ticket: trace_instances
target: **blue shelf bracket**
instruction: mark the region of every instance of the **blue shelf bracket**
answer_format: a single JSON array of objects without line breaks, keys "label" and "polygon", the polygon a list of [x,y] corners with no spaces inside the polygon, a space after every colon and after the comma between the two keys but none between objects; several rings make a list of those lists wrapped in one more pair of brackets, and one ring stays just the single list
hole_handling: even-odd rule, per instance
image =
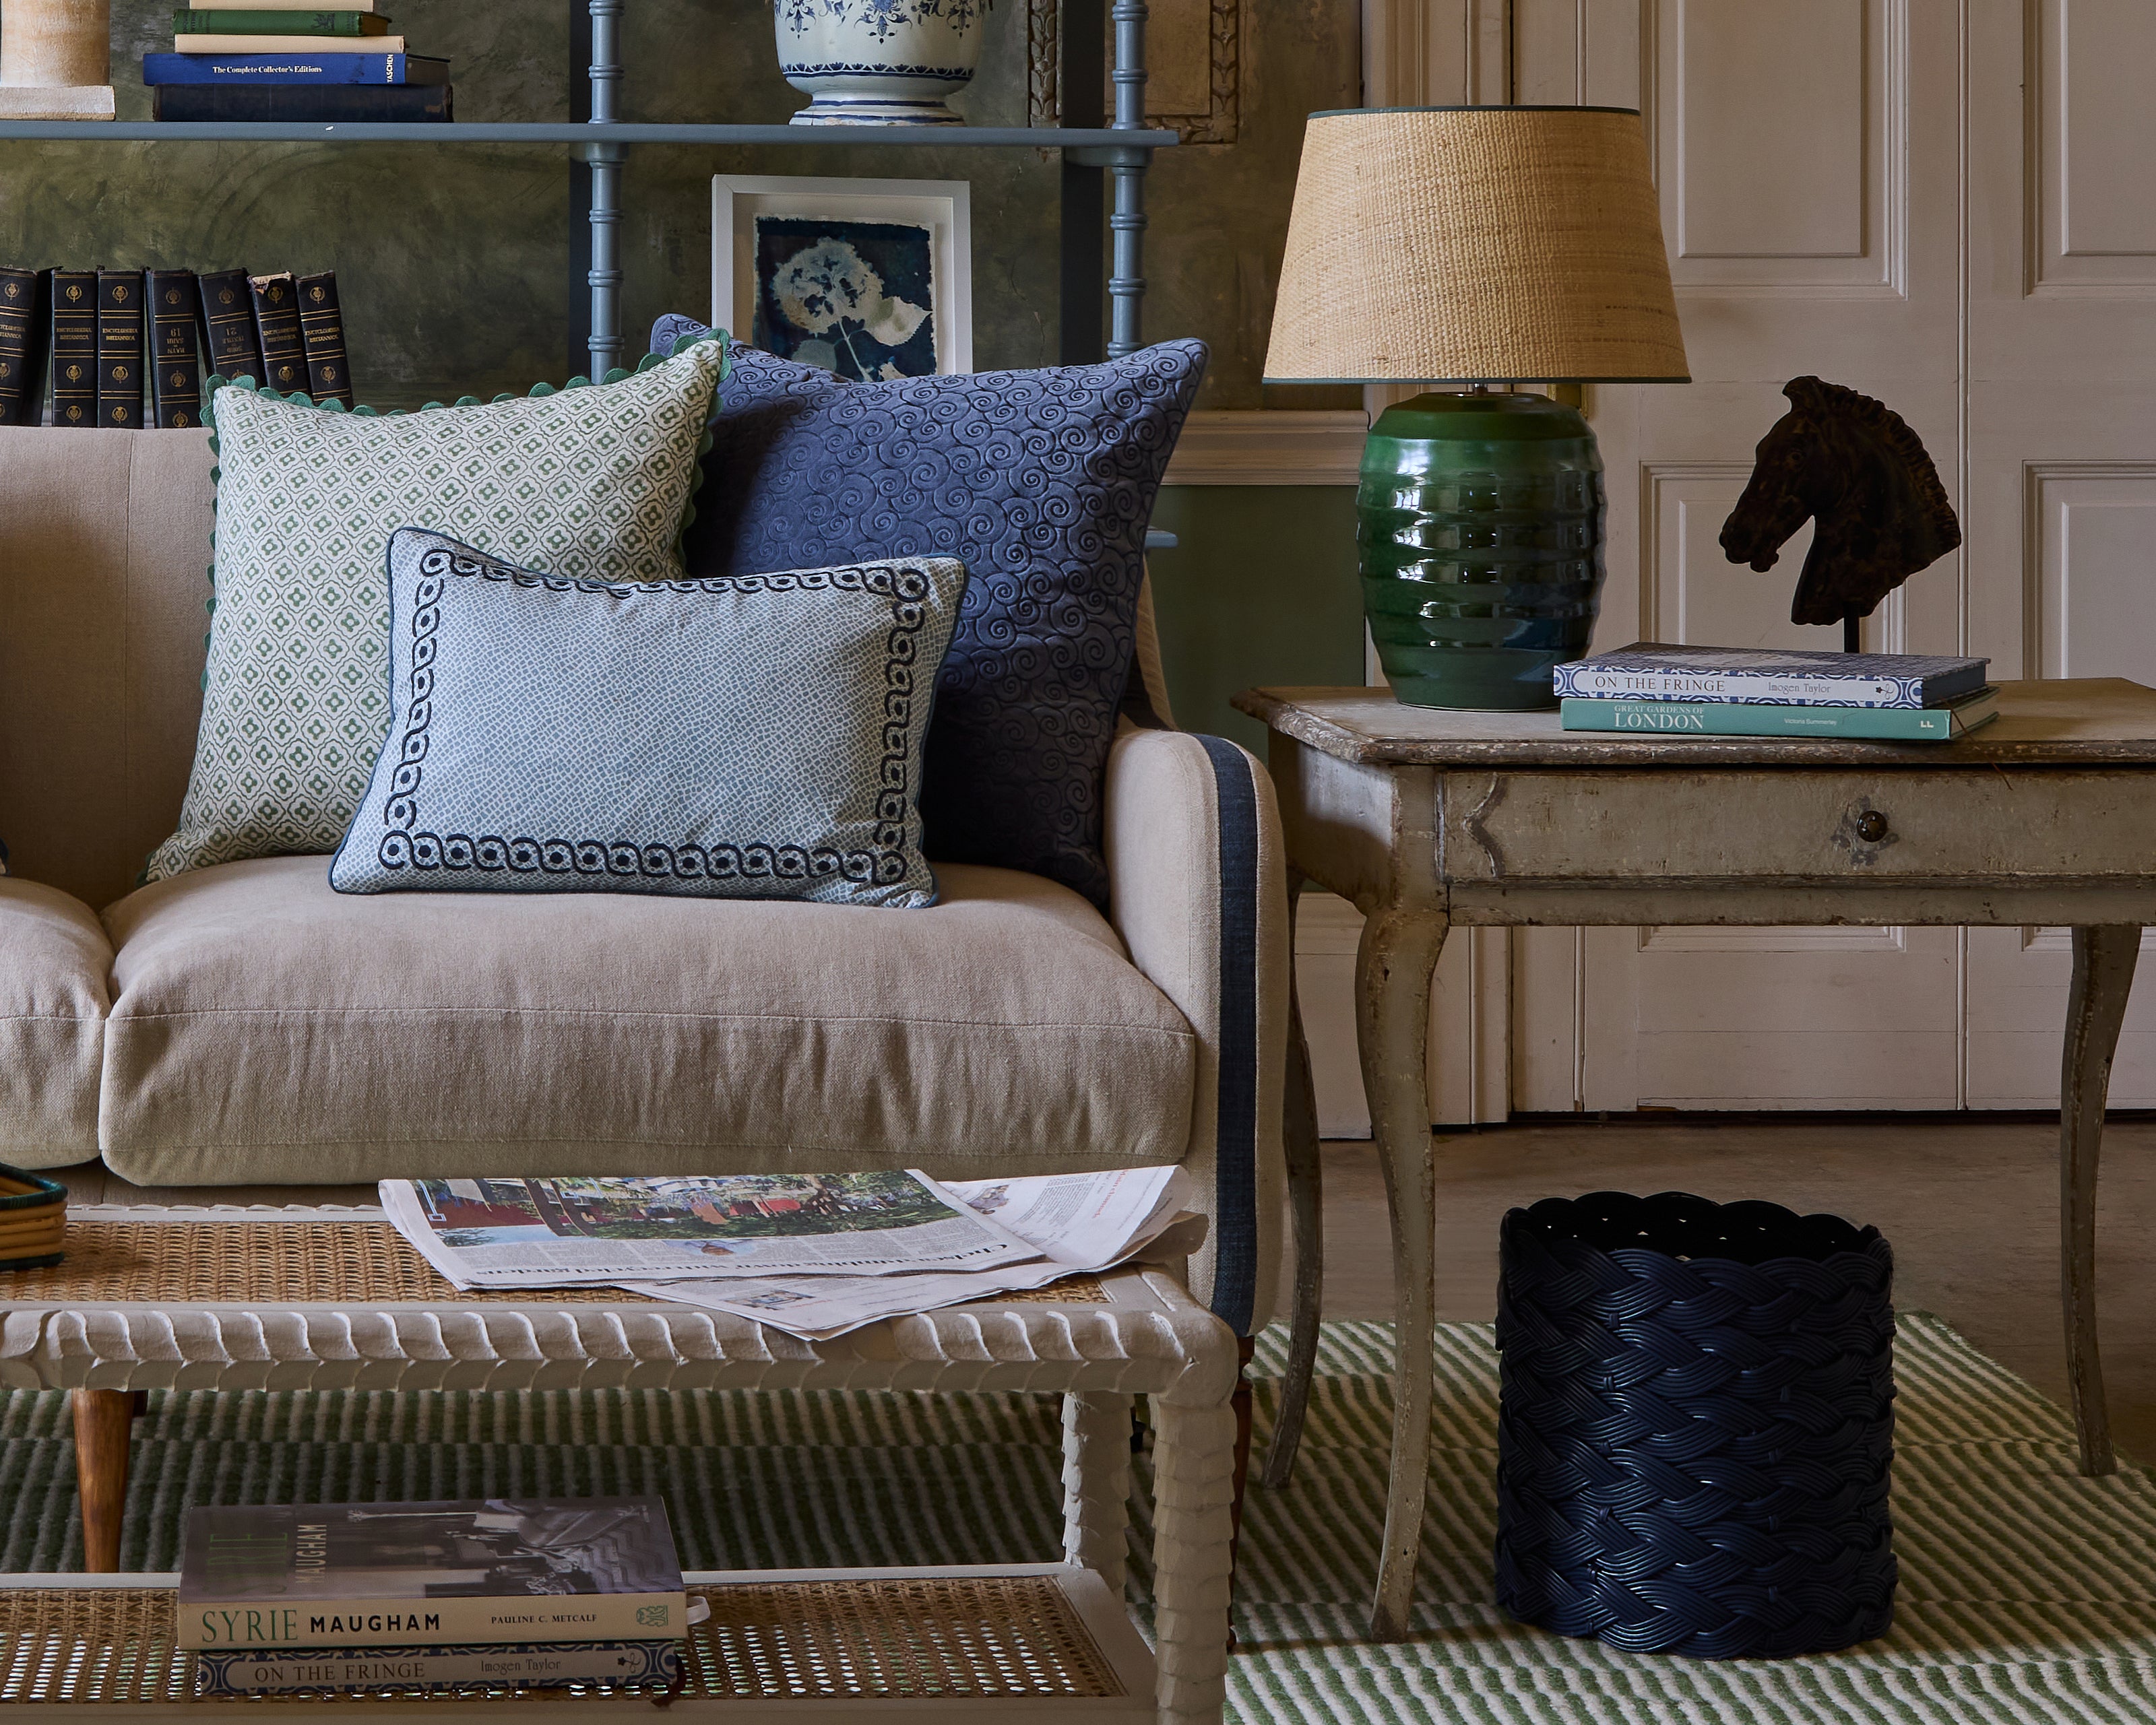
[{"label": "blue shelf bracket", "polygon": [[[622,362],[624,343],[621,327],[620,289],[623,279],[619,246],[622,166],[627,156],[626,145],[610,142],[588,144],[583,151],[590,175],[590,266],[586,276],[590,296],[589,375],[596,383]],[[609,125],[617,120],[616,92],[623,74],[618,26],[624,0],[588,0],[591,28],[590,124]]]}]

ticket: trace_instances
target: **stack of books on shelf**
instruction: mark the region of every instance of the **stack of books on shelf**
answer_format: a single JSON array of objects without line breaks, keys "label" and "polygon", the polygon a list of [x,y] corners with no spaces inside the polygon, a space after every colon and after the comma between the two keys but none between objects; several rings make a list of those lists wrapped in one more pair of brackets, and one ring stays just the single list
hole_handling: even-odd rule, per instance
[{"label": "stack of books on shelf", "polygon": [[187,428],[200,424],[204,376],[249,377],[280,392],[354,406],[336,274],[251,275],[240,269],[198,275],[190,269],[33,269],[0,266],[0,426],[44,423],[49,366],[52,425],[66,427]]},{"label": "stack of books on shelf", "polygon": [[175,1640],[196,1659],[198,1695],[207,1697],[307,1693],[496,1690],[596,1685],[664,1695],[681,1687],[681,1644],[692,1615],[663,1504],[657,1497],[198,1507],[184,1521]]},{"label": "stack of books on shelf", "polygon": [[413,54],[373,0],[341,0],[335,10],[294,9],[283,0],[219,0],[213,7],[175,12],[175,52],[143,56],[143,82],[152,90],[155,119],[166,121],[364,123],[449,121],[453,116],[448,61]]},{"label": "stack of books on shelf", "polygon": [[1755,650],[1639,642],[1625,648],[1558,666],[1553,674],[1564,729],[1641,736],[1709,735],[1948,742],[1997,718],[1996,689],[1985,684],[1988,658]]}]

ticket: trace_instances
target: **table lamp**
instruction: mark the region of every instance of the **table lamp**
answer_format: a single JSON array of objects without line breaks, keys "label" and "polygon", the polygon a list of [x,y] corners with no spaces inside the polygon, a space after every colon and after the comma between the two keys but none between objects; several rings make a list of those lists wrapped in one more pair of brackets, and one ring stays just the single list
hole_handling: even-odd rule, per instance
[{"label": "table lamp", "polygon": [[1372,427],[1362,465],[1358,502],[1359,566],[1367,617],[1395,698],[1409,704],[1491,710],[1553,706],[1551,668],[1587,652],[1603,580],[1604,494],[1593,431],[1578,410],[1540,395],[1492,392],[1495,383],[1689,381],[1641,122],[1636,110],[1577,106],[1353,110],[1313,114],[1306,130],[1265,369],[1267,383],[1467,384],[1467,393],[1425,392],[1388,409]]}]

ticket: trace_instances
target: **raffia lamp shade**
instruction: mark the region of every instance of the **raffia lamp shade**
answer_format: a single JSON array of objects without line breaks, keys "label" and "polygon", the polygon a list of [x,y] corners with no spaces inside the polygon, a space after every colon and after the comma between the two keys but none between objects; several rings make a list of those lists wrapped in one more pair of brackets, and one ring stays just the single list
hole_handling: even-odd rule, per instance
[{"label": "raffia lamp shade", "polygon": [[1312,115],[1307,127],[1265,371],[1268,382],[1688,381],[1643,127],[1635,110],[1595,108],[1476,107],[1352,110]]}]

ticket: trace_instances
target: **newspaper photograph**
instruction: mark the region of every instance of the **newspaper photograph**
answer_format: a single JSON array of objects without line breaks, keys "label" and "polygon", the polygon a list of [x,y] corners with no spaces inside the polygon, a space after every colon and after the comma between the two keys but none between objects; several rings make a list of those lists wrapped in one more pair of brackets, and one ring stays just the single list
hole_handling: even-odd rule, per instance
[{"label": "newspaper photograph", "polygon": [[730,1313],[809,1340],[828,1339],[886,1318],[932,1310],[1001,1293],[1041,1287],[1067,1276],[1109,1268],[1152,1249],[1178,1255],[1194,1251],[1204,1241],[1204,1221],[1186,1209],[1194,1190],[1189,1175],[1178,1167],[946,1184],[942,1188],[980,1213],[993,1217],[1042,1254],[1035,1262],[985,1267],[957,1273],[911,1272],[881,1275],[795,1277],[688,1282],[622,1282],[621,1287],[650,1298]]},{"label": "newspaper photograph", "polygon": [[627,1280],[876,1275],[898,1271],[954,1272],[1035,1261],[1041,1253],[1012,1230],[911,1170],[855,1174],[383,1180],[379,1190],[388,1219],[447,1280],[460,1288],[602,1285]]}]

